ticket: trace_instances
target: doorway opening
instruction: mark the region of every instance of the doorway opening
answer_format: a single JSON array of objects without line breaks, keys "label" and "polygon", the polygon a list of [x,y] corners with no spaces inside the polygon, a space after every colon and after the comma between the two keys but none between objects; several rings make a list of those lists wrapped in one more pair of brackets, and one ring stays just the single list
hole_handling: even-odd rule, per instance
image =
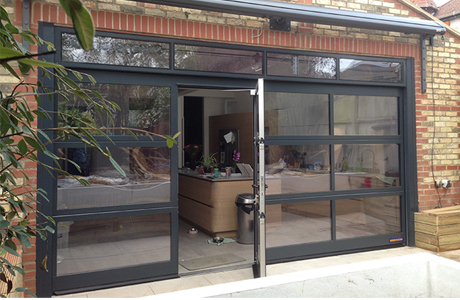
[{"label": "doorway opening", "polygon": [[[204,97],[195,97],[185,96],[183,103],[184,110],[183,119],[184,121],[182,130],[183,134],[184,147],[192,147],[189,151],[185,151],[183,157],[184,161],[183,165],[190,168],[192,164],[196,164],[196,158],[199,158],[203,156],[203,149],[198,145],[203,145],[203,107]],[[194,150],[194,146],[199,147]]]},{"label": "doorway opening", "polygon": [[[237,239],[238,227],[236,199],[240,193],[252,193],[252,174],[244,174],[236,167],[233,159],[239,158],[238,163],[253,165],[252,100],[249,90],[179,89],[179,127],[182,134],[178,141],[179,157],[179,196],[179,274],[183,276],[203,272],[209,272],[224,269],[249,268],[254,262],[254,244],[246,239]],[[215,157],[215,163],[211,171],[204,169],[202,160],[210,157]],[[214,177],[214,168],[217,168],[217,178]]]}]

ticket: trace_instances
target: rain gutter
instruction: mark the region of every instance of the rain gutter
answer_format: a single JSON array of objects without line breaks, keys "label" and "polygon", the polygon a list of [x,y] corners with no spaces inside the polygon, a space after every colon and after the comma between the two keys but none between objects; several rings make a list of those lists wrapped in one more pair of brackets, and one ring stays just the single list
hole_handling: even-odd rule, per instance
[{"label": "rain gutter", "polygon": [[320,24],[388,31],[401,32],[408,34],[419,34],[427,36],[442,35],[446,33],[446,29],[443,23],[439,21],[418,19],[353,11],[289,3],[276,1],[260,0],[142,0],[142,2],[202,10],[227,13],[282,20]]}]

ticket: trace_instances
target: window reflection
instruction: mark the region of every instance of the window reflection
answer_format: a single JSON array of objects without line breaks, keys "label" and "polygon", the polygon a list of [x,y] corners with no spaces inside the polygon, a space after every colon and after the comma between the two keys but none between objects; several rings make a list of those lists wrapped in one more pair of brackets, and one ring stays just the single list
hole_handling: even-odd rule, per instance
[{"label": "window reflection", "polygon": [[345,80],[373,81],[376,82],[388,82],[397,83],[402,82],[402,63],[379,61],[360,60],[350,59],[340,59],[340,79]]},{"label": "window reflection", "polygon": [[400,215],[400,200],[399,196],[390,196],[386,197],[364,198],[336,200],[336,213],[337,239],[351,238],[376,235],[383,234],[396,233],[401,231]]},{"label": "window reflection", "polygon": [[268,160],[265,166],[267,174],[266,177],[266,183],[268,186],[266,193],[271,194],[299,193],[323,191],[330,191],[330,162],[329,145],[270,145],[268,148]]},{"label": "window reflection", "polygon": [[156,214],[154,215],[139,215],[101,219],[59,222],[57,226],[57,276],[119,268],[170,260],[171,247],[170,230],[170,214]]},{"label": "window reflection", "polygon": [[72,62],[99,64],[142,67],[159,68],[169,68],[169,44],[165,43],[151,42],[137,40],[98,36],[94,37],[92,48],[87,51],[83,50],[79,44],[75,34],[62,33],[62,60]]},{"label": "window reflection", "polygon": [[299,55],[275,53],[267,53],[267,73],[270,75],[303,77],[313,78],[334,79],[336,78],[336,58],[303,55]]},{"label": "window reflection", "polygon": [[331,240],[331,201],[316,201],[318,202],[295,203],[272,205],[268,205],[266,209],[267,221],[267,247],[276,247],[324,241]]},{"label": "window reflection", "polygon": [[148,148],[134,147],[132,148],[115,148],[110,150],[113,157],[125,172],[128,178],[122,178],[118,171],[114,168],[108,159],[97,151],[89,148],[63,148],[58,150],[58,155],[63,158],[72,160],[80,166],[81,172],[71,163],[61,159],[61,167],[69,173],[74,175],[81,176],[89,182],[91,186],[83,186],[76,179],[60,176],[58,180],[57,209],[61,210],[68,209],[111,206],[170,201],[170,148]]},{"label": "window reflection", "polygon": [[190,70],[233,73],[256,74],[262,74],[262,52],[234,49],[187,45],[175,44],[175,58],[174,69]]},{"label": "window reflection", "polygon": [[334,95],[334,135],[398,135],[399,130],[398,113],[398,102],[396,97],[361,96],[355,95]]},{"label": "window reflection", "polygon": [[329,96],[324,94],[282,93],[284,92],[267,92],[265,95],[265,123],[267,135],[329,135]]},{"label": "window reflection", "polygon": [[[145,135],[149,133],[170,134],[170,88],[166,87],[133,85],[111,84],[92,84],[86,83],[81,85],[82,88],[89,89],[99,92],[104,99],[115,103],[119,106],[121,110],[112,110],[113,126],[106,113],[100,115],[93,104],[81,98],[75,98],[70,100],[62,98],[59,99],[59,118],[60,126],[66,125],[73,126],[77,126],[82,124],[80,120],[83,117],[92,121],[96,127],[119,128],[121,127],[140,130],[133,132],[138,135]],[[127,131],[119,129],[113,129],[105,132],[110,135],[130,135]],[[93,100],[97,103],[101,100],[93,94]]]},{"label": "window reflection", "polygon": [[398,145],[392,144],[386,145],[382,144],[374,145],[348,145],[335,145],[335,189],[340,190],[391,187],[400,185],[399,174],[399,149]]}]

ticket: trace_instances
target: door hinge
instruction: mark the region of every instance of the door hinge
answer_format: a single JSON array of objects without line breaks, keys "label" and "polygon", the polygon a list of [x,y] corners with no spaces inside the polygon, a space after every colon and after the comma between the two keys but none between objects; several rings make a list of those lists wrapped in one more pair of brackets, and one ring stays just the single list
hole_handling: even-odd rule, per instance
[{"label": "door hinge", "polygon": [[265,139],[262,137],[263,138],[259,137],[254,137],[254,144],[257,145],[264,145],[265,143]]},{"label": "door hinge", "polygon": [[257,143],[260,144],[265,144],[265,142],[264,137],[258,137],[256,138],[255,138]]}]

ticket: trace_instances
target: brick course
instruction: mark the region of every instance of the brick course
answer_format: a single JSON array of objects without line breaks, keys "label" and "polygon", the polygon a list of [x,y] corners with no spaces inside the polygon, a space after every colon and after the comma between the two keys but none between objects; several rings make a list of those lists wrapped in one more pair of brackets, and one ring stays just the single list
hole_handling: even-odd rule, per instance
[{"label": "brick course", "polygon": [[[460,34],[449,28],[444,38],[435,37],[433,45],[427,45],[427,93],[421,93],[420,40],[419,35],[407,35],[402,33],[293,22],[291,32],[270,32],[267,19],[221,13],[121,0],[84,1],[91,12],[97,29],[160,36],[223,42],[325,52],[400,58],[413,57],[415,61],[416,91],[417,164],[419,205],[420,210],[431,209],[438,205],[439,196],[434,187],[433,180],[450,179],[453,186],[443,198],[443,205],[448,206],[459,202],[460,190],[459,170],[460,162],[460,124]],[[332,0],[292,0],[287,2],[413,18],[431,19],[434,18],[406,0],[387,0],[383,1],[363,0],[336,1]],[[67,26],[71,23],[56,0],[32,0],[31,19],[31,28],[36,33],[38,29],[38,21],[53,22],[60,25]],[[18,27],[22,25],[22,1],[0,0]],[[23,260],[27,271],[25,281],[28,286],[35,286],[35,270],[34,255],[27,251]],[[11,90],[11,86],[18,81],[14,78],[0,74],[0,87],[4,90]],[[25,165],[35,181],[34,165]],[[32,72],[26,78],[33,81],[37,79]],[[256,38],[261,29],[263,34]],[[32,45],[31,50],[36,51],[36,47]]]}]

